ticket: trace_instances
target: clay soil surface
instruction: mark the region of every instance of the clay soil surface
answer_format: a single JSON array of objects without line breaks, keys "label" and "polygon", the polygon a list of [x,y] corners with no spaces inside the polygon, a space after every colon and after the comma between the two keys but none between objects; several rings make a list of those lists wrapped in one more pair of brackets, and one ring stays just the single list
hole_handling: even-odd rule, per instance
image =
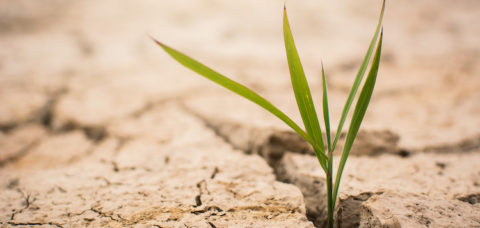
[{"label": "clay soil surface", "polygon": [[[180,66],[151,41],[149,35],[190,55],[220,72],[246,85],[270,100],[297,122],[301,123],[291,87],[283,44],[282,27],[283,0],[254,1],[191,0],[81,0],[0,0],[0,227],[326,227],[325,178],[309,146],[271,114]],[[384,24],[384,47],[377,84],[369,109],[344,173],[336,213],[338,227],[480,227],[480,25],[480,2],[476,0],[409,0],[391,1],[387,2]],[[321,60],[326,67],[332,122],[336,126],[349,89],[375,28],[381,4],[380,0],[351,0],[331,1],[308,0],[286,2],[296,43],[318,108],[321,108]]]}]

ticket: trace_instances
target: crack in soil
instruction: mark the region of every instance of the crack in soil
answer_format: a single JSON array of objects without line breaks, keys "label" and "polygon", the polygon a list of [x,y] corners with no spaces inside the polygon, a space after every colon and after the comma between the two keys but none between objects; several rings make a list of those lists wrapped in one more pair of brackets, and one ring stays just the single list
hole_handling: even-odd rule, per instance
[{"label": "crack in soil", "polygon": [[380,195],[384,192],[364,192],[357,195],[351,195],[346,198],[342,199],[338,199],[338,205],[335,212],[337,218],[335,221],[335,227],[358,227],[360,224],[360,212],[362,208],[362,203],[366,201],[374,195]]},{"label": "crack in soil", "polygon": [[[309,145],[301,141],[295,140],[296,135],[289,133],[284,133],[287,135],[278,134],[274,131],[268,130],[263,131],[255,129],[247,129],[243,126],[231,124],[233,126],[225,126],[225,123],[215,123],[211,120],[202,116],[184,105],[180,106],[189,114],[201,121],[207,128],[213,131],[215,135],[230,145],[235,149],[242,151],[247,154],[257,153],[258,154],[265,159],[270,166],[275,170],[277,169],[278,162],[287,150],[296,151],[300,153],[305,153],[310,149]],[[284,180],[285,178],[280,177],[278,172],[274,172],[277,180],[285,183],[292,184]],[[200,189],[200,194],[195,197],[198,206],[202,205],[201,198],[202,191]],[[197,214],[204,213],[209,210],[205,210],[192,211],[192,213]],[[312,216],[307,216],[307,218],[315,224],[316,218]],[[212,180],[218,172],[218,170],[214,170],[211,176]],[[233,212],[237,210],[233,208],[228,210],[228,212]],[[232,191],[232,193],[236,198],[236,193]],[[304,203],[308,204],[311,203],[307,201]],[[311,213],[307,210],[307,215]],[[200,187],[198,183],[196,187]],[[238,140],[234,141],[236,137]]]},{"label": "crack in soil", "polygon": [[[97,214],[102,217],[107,218],[118,223],[125,224],[126,220],[122,218],[117,214],[101,212],[103,211],[96,209],[92,207],[89,210]],[[115,216],[117,217],[114,217]]]},{"label": "crack in soil", "polygon": [[[51,123],[53,116],[53,109],[55,105],[62,95],[66,94],[66,89],[62,88],[52,93],[50,97],[42,107],[35,111],[27,121],[18,122],[7,125],[0,126],[0,130],[5,133],[7,133],[13,130],[22,125],[33,123],[39,123],[51,132]],[[13,163],[17,161],[21,158],[25,156],[42,141],[38,139],[33,142],[25,146],[9,157],[0,161],[0,168],[1,168],[10,163]]]},{"label": "crack in soil", "polygon": [[480,203],[480,193],[476,193],[478,194],[472,194],[464,196],[457,198],[457,199],[461,201],[466,202],[473,205],[476,204]]},{"label": "crack in soil", "polygon": [[195,205],[192,207],[195,208],[201,207],[203,203],[202,202],[201,198],[203,194],[210,194],[210,192],[208,189],[207,185],[207,181],[206,180],[202,180],[196,184],[197,190],[198,188],[198,193],[195,197]]},{"label": "crack in soil", "polygon": [[17,124],[9,123],[11,124],[1,124],[0,127],[0,131],[4,133],[7,133],[13,129],[17,127]]},{"label": "crack in soil", "polygon": [[0,168],[2,168],[7,165],[11,163],[14,163],[20,159],[25,156],[31,151],[38,145],[40,144],[41,140],[42,139],[39,139],[27,145],[15,153],[11,156],[4,159],[0,161]]},{"label": "crack in soil", "polygon": [[152,172],[152,170],[151,169],[147,167],[137,166],[130,166],[120,167],[117,162],[113,160],[109,161],[103,160],[102,158],[101,162],[104,163],[110,164],[112,166],[112,170],[117,173],[117,172],[128,171],[143,170],[147,172]]},{"label": "crack in soil", "polygon": [[60,99],[68,93],[68,91],[66,88],[62,88],[52,94],[50,98],[41,109],[37,111],[33,118],[33,122],[38,122],[40,123],[53,134],[60,134],[71,131],[77,130],[81,130],[85,135],[89,139],[95,143],[99,143],[108,136],[105,126],[85,126],[76,123],[70,122],[63,124],[60,126],[56,126],[55,120],[56,118],[54,110]]},{"label": "crack in soil", "polygon": [[216,226],[211,222],[207,222],[210,226],[212,228],[216,228]]},{"label": "crack in soil", "polygon": [[53,111],[56,105],[62,96],[64,96],[68,91],[65,87],[54,92],[47,101],[42,108],[39,109],[34,116],[34,121],[39,122],[48,129],[53,129],[52,125],[54,117],[54,111]]},{"label": "crack in soil", "polygon": [[[25,198],[25,209],[28,209],[30,206],[31,201],[30,200],[30,194],[27,193],[26,197]],[[33,202],[33,199],[32,200]]]},{"label": "crack in soil", "polygon": [[12,210],[12,214],[10,215],[10,219],[11,221],[15,220],[15,216],[18,214],[24,213],[23,212],[23,211],[29,208],[30,208],[31,204],[35,201],[35,198],[31,197],[31,194],[25,192],[18,188],[17,191],[18,192],[23,195],[24,199],[23,198],[23,203],[24,207],[20,209],[19,210],[15,209]]},{"label": "crack in soil", "polygon": [[[54,110],[57,103],[68,91],[66,88],[62,88],[50,94],[50,97],[41,108],[34,112],[29,119],[30,120],[0,126],[0,131],[7,133],[16,128],[25,124],[38,123],[44,127],[50,135],[61,134],[76,130],[81,130],[89,140],[95,143],[87,150],[85,154],[81,156],[74,157],[69,163],[74,162],[82,157],[87,156],[93,152],[95,148],[95,145],[99,143],[108,136],[108,135],[104,126],[82,126],[70,123],[64,125],[59,127],[54,126],[55,119]],[[25,146],[10,156],[0,161],[0,168],[1,168],[8,164],[13,163],[25,156],[37,146],[41,143],[42,139],[38,139],[33,142]]]},{"label": "crack in soil", "polygon": [[57,223],[49,222],[44,223],[40,222],[10,222],[12,221],[6,223],[13,226],[46,226],[44,225],[54,226],[59,228],[63,228],[63,226]]},{"label": "crack in soil", "polygon": [[[234,125],[230,123],[233,126],[225,126],[225,123],[216,123],[192,110],[185,105],[181,105],[184,111],[196,118],[200,121],[218,137],[228,144],[232,146],[232,148],[242,151],[247,154],[257,153],[266,160],[266,161],[275,171],[279,160],[287,150],[287,147],[293,143],[285,143],[285,137],[277,136],[273,136],[275,131],[264,131],[264,132],[254,129],[247,129],[239,125]],[[305,153],[310,147],[304,143],[298,146],[298,143],[293,147],[302,148],[301,150],[291,150],[294,151],[301,151],[301,153]],[[200,181],[197,185],[201,193],[195,197],[195,199],[198,206],[201,206],[201,196],[202,192],[199,187]],[[204,209],[202,210],[192,211],[193,214],[198,214],[207,212],[208,210]],[[277,172],[274,172],[276,176],[276,179],[282,182],[287,183],[283,178],[279,177]],[[309,220],[315,223],[315,219],[311,216],[306,216]],[[235,212],[236,208],[232,208],[227,211],[230,212]],[[216,174],[215,169],[211,177],[214,178]],[[236,193],[232,191],[232,193],[236,199]],[[235,137],[238,141],[233,141]],[[264,134],[261,136],[257,136],[260,134]],[[306,201],[307,205],[310,202]]]},{"label": "crack in soil", "polygon": [[85,136],[95,144],[97,144],[101,142],[106,138],[109,136],[106,130],[106,126],[83,126],[79,124],[71,122],[68,122],[59,127],[55,127],[49,128],[50,131],[55,134],[61,134],[72,131],[79,130],[83,132]]},{"label": "crack in soil", "polygon": [[[258,154],[265,159],[270,166],[274,169],[277,180],[287,183],[299,186],[295,183],[288,181],[277,172],[279,161],[283,156],[286,151],[290,151],[303,154],[312,152],[308,144],[298,137],[292,132],[248,128],[239,124],[217,122],[201,115],[193,111],[184,105],[180,105],[186,112],[196,118],[200,121],[217,136],[235,149],[242,151],[247,154]],[[45,105],[45,109],[40,120],[43,125],[52,132],[57,133],[62,133],[77,129],[81,129],[89,139],[96,143],[101,141],[108,136],[105,126],[83,126],[71,124],[64,125],[59,129],[55,130],[52,123],[55,118],[53,111],[55,105],[59,97],[54,97]],[[426,151],[431,152],[446,153],[454,151],[471,151],[480,148],[480,135],[452,144],[427,147],[415,152],[419,152]],[[202,195],[208,193],[207,182],[205,179],[197,183],[198,194],[194,199],[195,205],[191,206],[195,209],[190,211],[191,214],[198,215],[208,213],[210,217],[226,212],[217,206],[209,206],[205,207],[205,202],[202,202]],[[104,212],[92,207],[89,210],[101,216],[124,225],[135,224],[135,222],[129,221],[111,212]],[[13,162],[26,155],[33,148],[39,144],[40,139],[23,148],[19,153],[0,163],[0,168],[8,163]],[[61,225],[52,222],[44,223],[31,222],[25,223],[17,223],[12,221],[7,223],[14,226],[37,226],[48,225],[62,227]],[[25,207],[19,210],[13,210],[10,220],[14,220],[15,216],[31,206],[32,200],[30,194],[25,195],[24,203]],[[110,161],[113,171],[117,172],[135,169],[135,167],[122,167],[121,169],[115,161]],[[467,196],[458,199],[471,204],[478,203],[478,195]],[[155,105],[149,105],[135,115],[142,115],[152,109]],[[320,227],[315,221],[316,216],[307,210],[308,219]],[[220,171],[216,166],[210,175],[210,179],[214,179]],[[129,139],[122,139],[117,149],[120,150]],[[337,216],[342,217],[343,212],[342,208],[337,208]],[[231,208],[227,212],[234,212],[240,208]],[[106,182],[107,186],[111,184],[109,180],[101,178]],[[212,227],[216,227],[213,223],[206,221]],[[363,197],[359,202],[357,206],[364,202]],[[337,220],[338,224],[342,224],[341,218]],[[165,157],[165,163],[168,164],[168,157]],[[306,205],[313,203],[305,200]],[[258,208],[247,208],[259,210]],[[260,210],[267,210],[264,207]],[[5,130],[1,126],[0,130]],[[370,194],[365,200],[369,198]]]},{"label": "crack in soil", "polygon": [[215,167],[211,175],[210,174],[210,179],[214,179],[216,176],[220,171],[218,168],[219,167]]},{"label": "crack in soil", "polygon": [[209,206],[202,209],[196,210],[191,211],[192,214],[198,215],[210,212],[209,217],[217,215],[217,213],[221,213],[225,211],[223,210],[217,206]]}]

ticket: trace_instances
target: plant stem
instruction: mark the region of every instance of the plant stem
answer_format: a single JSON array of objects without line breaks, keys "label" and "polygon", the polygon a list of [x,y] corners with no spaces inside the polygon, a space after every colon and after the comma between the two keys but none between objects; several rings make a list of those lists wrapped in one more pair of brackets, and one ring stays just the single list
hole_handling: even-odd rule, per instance
[{"label": "plant stem", "polygon": [[333,189],[332,187],[333,183],[332,178],[333,172],[332,174],[333,168],[333,152],[328,147],[328,158],[327,185],[327,199],[328,203],[327,207],[328,213],[328,226],[329,228],[333,228],[334,226],[334,205],[335,199],[333,199]]}]

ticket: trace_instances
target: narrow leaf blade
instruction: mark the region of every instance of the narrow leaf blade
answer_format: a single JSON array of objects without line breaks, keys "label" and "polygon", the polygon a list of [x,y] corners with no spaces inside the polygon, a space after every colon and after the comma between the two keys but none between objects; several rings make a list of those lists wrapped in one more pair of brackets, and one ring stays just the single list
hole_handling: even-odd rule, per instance
[{"label": "narrow leaf blade", "polygon": [[333,218],[334,204],[332,196],[332,190],[333,192],[332,186],[333,164],[333,152],[331,149],[330,121],[329,114],[328,95],[326,78],[323,63],[322,64],[322,74],[323,96],[323,111],[327,142],[328,153],[327,156],[328,160],[327,171],[327,195],[328,193],[327,202],[329,223],[333,225]]},{"label": "narrow leaf blade", "polygon": [[374,50],[377,39],[380,32],[383,19],[384,12],[385,6],[385,0],[383,0],[382,7],[376,31],[371,41],[367,52],[357,74],[353,84],[352,88],[349,93],[347,100],[343,109],[341,117],[332,146],[332,150],[335,150],[336,145],[341,134],[342,129],[351,106],[354,99],[357,91],[362,81],[368,65],[372,54]]},{"label": "narrow leaf blade", "polygon": [[157,44],[173,58],[178,62],[184,66],[210,80],[230,90],[260,106],[271,113],[276,116],[291,128],[315,148],[316,145],[309,135],[303,130],[290,118],[267,100],[246,87],[226,77],[206,66],[197,61],[174,49],[152,38]]},{"label": "narrow leaf blade", "polygon": [[372,65],[357,102],[352,118],[347,135],[339,166],[337,171],[335,184],[334,188],[333,199],[336,200],[342,174],[348,157],[351,150],[357,134],[364,117],[371,98],[377,77],[380,60],[383,37],[383,32],[382,30],[379,40]]},{"label": "narrow leaf blade", "polygon": [[326,78],[323,64],[322,62],[322,76],[323,94],[323,111],[325,127],[326,132],[327,144],[328,151],[332,151],[333,152],[331,147],[330,122],[329,114],[328,95]]},{"label": "narrow leaf blade", "polygon": [[319,151],[317,147],[315,151],[322,167],[326,167],[326,160],[320,156],[325,156],[324,144],[320,127],[310,91],[296,47],[295,46],[289,23],[287,16],[286,9],[284,11],[284,22],[283,26],[284,32],[285,45],[289,68],[291,77],[292,85],[295,95],[298,107],[307,132],[315,143],[318,143]]}]

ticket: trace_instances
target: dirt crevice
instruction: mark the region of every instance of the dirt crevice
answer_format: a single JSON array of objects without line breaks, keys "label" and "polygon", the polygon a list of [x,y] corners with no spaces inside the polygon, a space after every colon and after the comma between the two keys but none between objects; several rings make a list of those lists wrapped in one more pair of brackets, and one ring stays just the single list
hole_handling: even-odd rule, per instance
[{"label": "dirt crevice", "polygon": [[81,130],[85,135],[89,139],[95,143],[98,143],[109,136],[104,125],[84,125],[74,122],[70,122],[58,124],[56,120],[55,110],[56,106],[61,99],[63,97],[68,94],[68,90],[66,88],[62,88],[53,93],[50,98],[42,108],[38,110],[33,121],[41,123],[50,133],[55,134],[60,134],[68,132],[77,130]]},{"label": "dirt crevice", "polygon": [[458,197],[457,199],[461,201],[466,202],[473,205],[476,204],[480,203],[480,193],[475,193],[477,194],[471,194],[464,196]]},{"label": "dirt crevice", "polygon": [[[265,158],[271,166],[281,159],[286,151],[294,153],[315,155],[313,149],[306,141],[293,131],[286,130],[266,129],[261,129],[245,126],[239,123],[217,120],[213,118],[205,116],[189,108],[185,104],[181,107],[189,114],[200,120],[205,126],[213,131],[216,135],[234,148],[243,151],[248,154],[258,154]],[[398,144],[400,137],[395,133],[388,130],[381,130],[379,131],[360,131],[351,154],[365,156],[375,156],[383,154],[399,154]],[[340,136],[336,152],[341,151],[342,142],[347,135],[343,132]]]},{"label": "dirt crevice", "polygon": [[43,126],[47,129],[52,130],[52,121],[54,116],[53,113],[54,108],[60,98],[68,92],[66,88],[61,88],[47,94],[47,99],[43,105],[37,109],[32,111],[29,115],[26,120],[19,120],[7,123],[0,124],[0,130],[4,133],[8,133],[13,130],[21,126],[34,123],[37,123]]},{"label": "dirt crevice", "polygon": [[[89,149],[83,154],[72,158],[68,163],[71,163],[90,154],[94,151],[96,145],[104,139],[108,137],[108,135],[104,126],[83,126],[72,124],[68,124],[60,126],[55,126],[55,121],[56,117],[54,111],[57,104],[62,97],[67,94],[68,90],[64,88],[61,88],[51,93],[48,99],[43,106],[34,112],[29,120],[21,122],[17,122],[10,126],[3,126],[2,131],[6,133],[7,137],[14,134],[19,129],[21,129],[25,126],[38,126],[45,132],[45,136],[52,136],[59,135],[78,130],[82,131],[86,138],[93,143],[90,149]],[[16,150],[0,160],[0,168],[4,167],[5,165],[14,163],[26,156],[38,146],[46,137],[42,136],[32,141],[27,143],[19,149]]]},{"label": "dirt crevice", "polygon": [[216,226],[211,222],[207,222],[210,226],[212,228],[216,228]]},{"label": "dirt crevice", "polygon": [[215,179],[216,176],[220,171],[218,167],[215,167],[211,175],[210,174],[210,179]]},{"label": "dirt crevice", "polygon": [[[266,159],[270,165],[275,162],[271,160],[279,160],[283,155],[285,151],[296,153],[314,155],[314,151],[309,144],[294,132],[290,131],[270,129],[258,129],[227,121],[222,121],[209,117],[203,115],[191,109],[185,105],[181,107],[187,112],[203,122],[206,127],[211,129],[215,134],[236,149],[241,150],[248,154],[252,154],[257,153]],[[407,157],[413,154],[428,152],[437,153],[457,153],[477,151],[480,149],[480,135],[477,135],[465,138],[457,142],[452,142],[439,145],[429,145],[419,148],[407,148],[399,147],[400,136],[397,134],[388,130],[382,130],[378,131],[360,131],[351,154],[363,156],[375,156],[383,154],[395,154],[402,157]],[[342,141],[345,140],[346,134],[341,133],[336,151],[337,154],[341,149]]]},{"label": "dirt crevice", "polygon": [[17,127],[17,124],[12,124],[12,123],[10,124],[0,124],[0,132],[7,133],[11,131],[13,129]]},{"label": "dirt crevice", "polygon": [[[25,210],[29,209],[32,204],[36,199],[29,193],[22,190],[18,188],[17,191],[18,192],[23,195],[23,200],[22,205],[24,205],[24,207],[20,209],[14,209],[13,208],[12,213],[10,216],[10,220],[13,221],[15,220],[16,215],[23,213]],[[38,206],[37,208],[34,209],[38,209]]]},{"label": "dirt crevice", "polygon": [[[186,112],[192,115],[201,121],[206,127],[210,129],[220,138],[235,149],[242,151],[247,154],[257,154],[264,158],[273,169],[277,180],[286,183],[296,185],[301,188],[298,184],[281,175],[279,171],[279,162],[285,152],[290,151],[294,151],[302,154],[306,154],[312,151],[311,147],[294,133],[286,131],[264,130],[255,129],[246,127],[239,124],[221,122],[207,118],[184,106]],[[300,189],[304,197],[307,210],[307,218],[314,223],[316,227],[322,227],[316,220],[321,216],[307,209],[313,206],[318,206],[318,191],[313,190],[314,196],[317,200],[309,200],[308,195],[305,189]],[[215,170],[212,174],[213,179],[219,170]],[[205,210],[191,212],[194,213],[205,213]],[[236,208],[231,208],[228,212],[234,212]],[[234,196],[237,193],[233,192]]]},{"label": "dirt crevice", "polygon": [[107,160],[101,160],[101,162],[107,164],[111,165],[112,169],[112,171],[117,173],[118,172],[129,171],[142,170],[146,172],[152,172],[152,170],[150,168],[141,166],[120,166],[115,160],[111,160],[105,161]]},{"label": "dirt crevice", "polygon": [[101,217],[107,218],[111,220],[112,221],[123,224],[125,224],[126,221],[117,214],[115,214],[108,212],[104,212],[98,209],[92,207],[90,210],[91,211],[97,214]]},{"label": "dirt crevice", "polygon": [[[295,133],[290,131],[280,131],[272,129],[261,129],[251,128],[235,123],[219,121],[211,118],[206,117],[183,105],[184,111],[200,120],[205,126],[213,131],[216,135],[234,148],[242,151],[247,154],[259,154],[273,169],[277,180],[285,183],[297,186],[303,194],[307,211],[306,212],[307,218],[314,223],[315,227],[322,227],[326,225],[325,209],[326,203],[324,194],[321,190],[325,188],[323,180],[311,179],[306,179],[302,177],[292,177],[285,169],[284,165],[280,162],[285,153],[289,152],[299,154],[304,154],[315,155],[311,146]],[[394,154],[398,152],[397,143],[399,140],[399,136],[389,131],[380,131],[376,132],[360,132],[363,141],[357,149],[362,155],[375,156],[384,153],[390,153]],[[354,214],[358,215],[360,208],[358,203],[358,210]],[[346,135],[342,134],[341,141]]]},{"label": "dirt crevice", "polygon": [[202,184],[203,182],[206,186],[206,184],[205,180],[201,180],[203,181],[198,182],[196,185],[198,192],[198,193],[195,197],[195,205],[192,207],[195,208],[202,206],[202,202],[201,198],[204,192],[203,189]]},{"label": "dirt crevice", "polygon": [[45,226],[47,225],[56,227],[61,228],[63,228],[63,226],[57,223],[51,222],[10,222],[12,221],[6,223],[13,226]]},{"label": "dirt crevice", "polygon": [[54,129],[53,128],[54,111],[55,107],[62,96],[66,95],[69,91],[65,88],[63,88],[56,91],[51,94],[49,99],[46,102],[43,107],[38,110],[37,111],[34,116],[33,120],[40,123],[46,128],[50,130]]},{"label": "dirt crevice", "polygon": [[363,192],[358,195],[350,195],[344,198],[338,199],[338,205],[336,208],[335,214],[337,218],[335,222],[336,222],[335,227],[359,227],[361,220],[360,213],[362,209],[362,203],[366,201],[374,195],[380,195],[384,192]]},{"label": "dirt crevice", "polygon": [[191,213],[197,215],[203,214],[205,213],[209,213],[208,217],[217,215],[217,213],[221,213],[225,211],[223,210],[217,206],[209,206],[202,209],[196,210],[192,210]]},{"label": "dirt crevice", "polygon": [[39,139],[40,140],[35,140],[35,141],[25,146],[21,149],[12,155],[2,160],[0,160],[0,168],[2,168],[9,164],[14,163],[20,159],[25,156],[31,151],[38,145],[40,144],[41,140]]},{"label": "dirt crevice", "polygon": [[274,166],[278,160],[282,157],[285,151],[294,151],[298,153],[314,153],[309,144],[307,143],[293,132],[287,131],[278,131],[271,129],[258,129],[244,126],[238,123],[236,123],[221,121],[206,117],[184,105],[181,105],[182,109],[187,113],[191,115],[203,123],[205,127],[211,130],[215,135],[233,148],[242,151],[247,154],[257,154],[264,158],[270,166]]},{"label": "dirt crevice", "polygon": [[83,126],[76,123],[70,122],[58,127],[53,127],[50,129],[53,134],[62,134],[73,131],[78,130],[82,131],[87,138],[91,141],[97,144],[101,142],[105,139],[108,138],[108,134],[105,126]]}]

